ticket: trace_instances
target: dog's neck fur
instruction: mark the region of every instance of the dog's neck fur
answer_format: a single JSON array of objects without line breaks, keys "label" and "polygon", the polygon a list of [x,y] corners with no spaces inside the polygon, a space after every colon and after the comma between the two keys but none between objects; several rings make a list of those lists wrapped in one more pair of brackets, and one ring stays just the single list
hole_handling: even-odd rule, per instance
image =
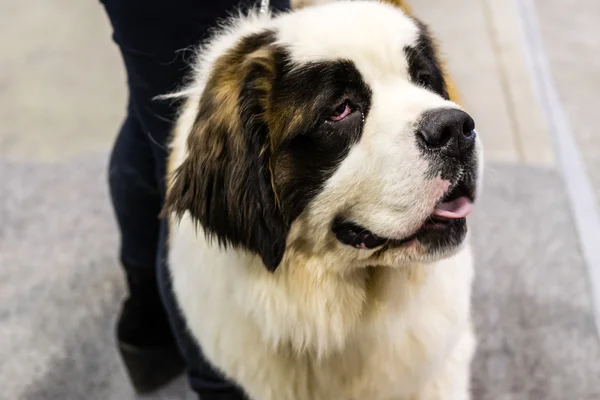
[{"label": "dog's neck fur", "polygon": [[[244,310],[253,317],[266,342],[281,350],[287,348],[296,353],[308,352],[320,359],[345,348],[357,332],[358,327],[369,326],[371,322],[390,312],[400,313],[418,298],[418,292],[427,282],[432,266],[427,264],[415,264],[392,268],[383,266],[357,267],[339,257],[339,252],[317,252],[310,254],[292,245],[288,249],[281,265],[274,273],[267,272],[258,258],[250,256],[246,272],[240,271],[247,279],[243,286],[247,293],[240,297],[240,307],[246,307],[251,304],[253,308]],[[268,285],[271,290],[262,292],[260,288],[263,284]]]}]

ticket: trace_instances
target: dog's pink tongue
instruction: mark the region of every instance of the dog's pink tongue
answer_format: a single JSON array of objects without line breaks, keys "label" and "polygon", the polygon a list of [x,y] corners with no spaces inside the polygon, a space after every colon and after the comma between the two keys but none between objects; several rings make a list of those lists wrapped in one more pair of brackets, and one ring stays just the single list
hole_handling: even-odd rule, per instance
[{"label": "dog's pink tongue", "polygon": [[470,214],[472,210],[472,203],[467,197],[463,196],[448,202],[440,203],[436,208],[433,213],[434,216],[437,216],[450,219],[456,219],[463,218]]}]

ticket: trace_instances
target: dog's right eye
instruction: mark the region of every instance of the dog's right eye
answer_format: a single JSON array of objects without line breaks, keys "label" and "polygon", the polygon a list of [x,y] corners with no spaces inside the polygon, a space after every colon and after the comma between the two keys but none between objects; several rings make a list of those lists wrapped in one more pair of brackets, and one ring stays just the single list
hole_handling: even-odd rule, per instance
[{"label": "dog's right eye", "polygon": [[333,112],[330,116],[329,119],[332,121],[339,121],[343,119],[349,115],[353,112],[352,106],[348,100],[346,100],[336,107]]}]

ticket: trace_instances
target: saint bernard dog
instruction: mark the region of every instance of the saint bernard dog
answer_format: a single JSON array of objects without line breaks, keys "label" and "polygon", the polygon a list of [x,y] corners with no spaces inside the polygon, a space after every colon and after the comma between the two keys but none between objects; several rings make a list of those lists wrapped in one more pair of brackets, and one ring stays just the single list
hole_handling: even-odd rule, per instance
[{"label": "saint bernard dog", "polygon": [[470,364],[476,346],[469,309],[474,266],[467,238],[467,221],[480,185],[482,151],[472,117],[450,99],[447,81],[428,28],[397,6],[382,1],[341,1],[309,6],[276,16],[252,12],[230,18],[199,51],[189,83],[173,96],[184,99],[171,144],[164,215],[169,218],[169,266],[174,293],[189,330],[209,361],[228,378],[238,384],[252,400],[469,400]]}]

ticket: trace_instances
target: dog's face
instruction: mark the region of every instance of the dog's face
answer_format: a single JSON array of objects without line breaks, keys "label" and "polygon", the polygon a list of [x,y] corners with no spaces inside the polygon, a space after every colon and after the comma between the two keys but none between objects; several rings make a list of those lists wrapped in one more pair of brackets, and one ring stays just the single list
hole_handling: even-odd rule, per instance
[{"label": "dog's face", "polygon": [[187,213],[223,245],[237,246],[259,254],[268,268],[274,271],[287,251],[334,252],[343,260],[356,260],[356,265],[396,265],[403,262],[434,260],[448,255],[460,245],[466,234],[466,217],[474,200],[481,156],[472,118],[449,99],[444,75],[426,27],[391,5],[367,1],[341,2],[309,8],[267,20],[251,19],[242,22],[206,49],[208,55],[199,65],[200,97],[195,121],[188,138],[186,158],[172,178],[165,205],[166,212]]}]

